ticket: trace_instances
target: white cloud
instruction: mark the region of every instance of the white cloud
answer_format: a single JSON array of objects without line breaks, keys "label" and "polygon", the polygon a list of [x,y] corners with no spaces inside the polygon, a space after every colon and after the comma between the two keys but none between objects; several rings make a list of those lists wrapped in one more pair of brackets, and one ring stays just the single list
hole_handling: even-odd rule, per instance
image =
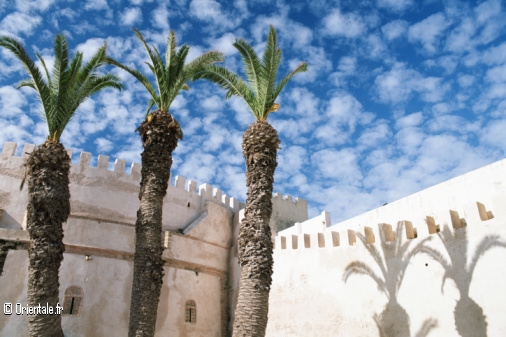
[{"label": "white cloud", "polygon": [[14,88],[10,86],[4,86],[0,88],[0,109],[2,117],[12,117],[23,114],[24,112],[22,108],[27,105],[27,101],[21,91]]},{"label": "white cloud", "polygon": [[190,4],[190,15],[202,21],[207,22],[212,24],[216,27],[223,29],[229,29],[234,27],[238,23],[241,18],[240,16],[235,17],[223,13],[220,3],[214,0],[192,0]]},{"label": "white cloud", "polygon": [[24,12],[29,12],[35,10],[39,10],[42,12],[46,11],[51,5],[55,3],[55,0],[16,0],[16,7],[19,11]]},{"label": "white cloud", "polygon": [[168,17],[169,19],[169,13],[165,4],[160,4],[160,6],[151,12],[154,22],[153,20],[152,26],[157,29],[168,30],[169,30],[170,27]]},{"label": "white cloud", "polygon": [[87,10],[96,10],[107,9],[109,8],[107,2],[107,0],[87,0],[85,6],[83,7]]},{"label": "white cloud", "polygon": [[417,112],[402,117],[397,119],[396,122],[395,127],[399,129],[405,128],[408,127],[412,127],[419,126],[422,122],[423,120],[423,116],[422,112]]},{"label": "white cloud", "polygon": [[473,49],[475,44],[472,38],[475,33],[476,29],[475,21],[470,18],[463,18],[459,26],[451,31],[446,41],[446,48],[451,51],[457,53],[462,53],[469,50]]},{"label": "white cloud", "polygon": [[127,26],[131,26],[137,24],[142,23],[143,19],[142,16],[142,12],[140,8],[138,7],[129,7],[131,8],[127,8],[121,13],[120,18],[120,24]]},{"label": "white cloud", "polygon": [[415,24],[410,27],[408,33],[408,37],[411,42],[418,42],[422,43],[425,51],[429,53],[434,53],[439,45],[439,39],[446,28],[448,23],[443,13],[438,13],[432,15],[425,19]]},{"label": "white cloud", "polygon": [[98,153],[103,153],[108,152],[114,148],[114,143],[109,140],[105,138],[100,137],[100,138],[95,139],[95,144],[97,145],[97,149]]},{"label": "white cloud", "polygon": [[362,177],[361,171],[358,162],[358,158],[354,149],[347,148],[342,150],[326,149],[316,152],[311,156],[311,160],[313,167],[317,168],[319,174],[320,173],[322,178],[331,178],[346,184],[355,185],[359,185]]},{"label": "white cloud", "polygon": [[354,97],[346,92],[335,94],[330,100],[327,107],[325,115],[325,122],[315,130],[314,135],[326,144],[343,144],[350,141],[352,135],[355,131],[357,125],[366,125],[374,119],[374,115],[363,111],[363,105]]},{"label": "white cloud", "polygon": [[206,97],[201,103],[201,105],[204,109],[214,111],[221,111],[224,105],[224,101],[222,97],[218,97],[217,95],[212,95],[214,96]]},{"label": "white cloud", "polygon": [[323,18],[323,32],[325,35],[338,36],[343,36],[349,38],[354,38],[364,34],[366,30],[366,26],[361,17],[353,13],[349,13],[345,14],[341,13],[340,9],[333,9],[330,14],[329,14]]},{"label": "white cloud", "polygon": [[99,49],[104,46],[105,40],[97,38],[92,38],[87,40],[83,43],[79,44],[76,48],[77,51],[83,53],[83,61],[85,62],[89,61],[92,57],[92,56],[96,54]]},{"label": "white cloud", "polygon": [[369,147],[375,147],[379,146],[382,142],[386,141],[390,138],[392,134],[387,123],[383,122],[378,124],[371,127],[367,128],[363,131],[361,133],[357,141],[358,145]]},{"label": "white cloud", "polygon": [[406,101],[412,93],[418,93],[425,102],[436,102],[442,99],[448,88],[442,82],[441,78],[433,77],[424,77],[416,71],[411,69],[407,69],[404,64],[396,63],[391,70],[377,76],[375,82],[379,97],[383,102],[398,103]]},{"label": "white cloud", "polygon": [[209,45],[213,50],[217,50],[222,52],[226,55],[232,55],[236,53],[237,53],[237,49],[233,46],[233,42],[234,43],[236,38],[234,34],[230,33],[226,33],[219,38],[212,38],[207,41]]},{"label": "white cloud", "polygon": [[465,88],[470,86],[474,83],[475,77],[471,75],[462,75],[458,77],[458,82],[461,87]]},{"label": "white cloud", "polygon": [[3,35],[17,35],[21,33],[28,36],[31,36],[36,27],[42,22],[42,17],[35,15],[30,15],[23,13],[18,12],[14,12],[6,16],[0,23],[0,33]]},{"label": "white cloud", "polygon": [[401,12],[412,6],[413,6],[413,0],[378,0],[378,7],[385,8],[392,11],[397,12]]},{"label": "white cloud", "polygon": [[384,36],[389,40],[393,40],[398,38],[406,34],[408,28],[408,24],[406,21],[402,20],[394,20],[384,25],[381,29]]},{"label": "white cloud", "polygon": [[506,127],[506,118],[501,120],[491,120],[483,129],[480,133],[480,141],[485,144],[494,146],[498,148],[502,149],[503,152],[506,152],[506,134],[504,131]]},{"label": "white cloud", "polygon": [[489,0],[483,2],[476,7],[475,10],[477,21],[477,22],[481,24],[485,23],[491,19],[492,18],[498,15],[501,11],[501,0]]}]

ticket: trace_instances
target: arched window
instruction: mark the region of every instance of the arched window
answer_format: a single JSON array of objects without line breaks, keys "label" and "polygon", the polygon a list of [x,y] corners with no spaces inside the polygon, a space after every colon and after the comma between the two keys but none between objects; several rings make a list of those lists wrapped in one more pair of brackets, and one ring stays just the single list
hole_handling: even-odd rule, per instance
[{"label": "arched window", "polygon": [[186,302],[185,315],[185,322],[190,323],[196,323],[196,305],[194,300],[189,300]]},{"label": "arched window", "polygon": [[84,294],[82,288],[77,286],[69,286],[65,291],[62,314],[69,315],[80,315],[82,303],[83,296]]}]

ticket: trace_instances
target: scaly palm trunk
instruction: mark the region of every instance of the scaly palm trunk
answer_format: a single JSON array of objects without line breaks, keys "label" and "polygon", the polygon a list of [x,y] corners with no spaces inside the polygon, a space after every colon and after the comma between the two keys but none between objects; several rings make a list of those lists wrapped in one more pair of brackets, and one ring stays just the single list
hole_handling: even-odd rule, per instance
[{"label": "scaly palm trunk", "polygon": [[[67,220],[70,212],[70,202],[69,181],[70,159],[62,144],[57,142],[48,141],[31,153],[26,162],[28,178],[28,189],[27,228],[30,238],[27,301],[28,306],[48,305],[55,308],[59,301],[59,270],[64,252],[62,224]],[[28,316],[28,328],[29,336],[63,336],[61,325],[61,315],[55,314],[51,315],[36,315]]]},{"label": "scaly palm trunk", "polygon": [[162,283],[163,274],[162,245],[161,239],[162,227],[162,213],[163,199],[166,194],[172,161],[172,154],[182,136],[179,124],[171,115],[166,112],[157,111],[150,122],[146,120],[139,128],[143,144],[141,179],[139,196],[140,202],[135,228],[136,232],[136,239],[134,261],[134,269],[130,313],[129,337],[154,336],[156,323],[157,310]]},{"label": "scaly palm trunk", "polygon": [[238,248],[239,262],[242,268],[233,332],[233,337],[261,337],[265,336],[268,314],[268,302],[270,287],[272,282],[273,262],[272,253],[273,249],[269,224],[272,211],[272,195],[274,179],[274,172],[277,165],[276,157],[279,141],[276,130],[266,121],[255,121],[243,135],[243,153],[247,164],[246,181],[248,189],[244,218],[241,224],[238,241]]}]

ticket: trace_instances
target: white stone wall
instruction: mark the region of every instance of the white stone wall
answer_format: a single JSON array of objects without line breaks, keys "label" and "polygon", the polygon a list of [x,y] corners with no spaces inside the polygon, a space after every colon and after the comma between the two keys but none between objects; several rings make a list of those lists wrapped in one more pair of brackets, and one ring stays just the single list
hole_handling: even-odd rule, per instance
[{"label": "white stone wall", "polygon": [[[78,163],[72,164],[70,174],[71,214],[64,226],[64,241],[66,248],[60,274],[60,298],[63,303],[65,290],[71,286],[79,286],[84,292],[80,316],[62,316],[64,334],[75,336],[118,336],[127,335],[133,266],[133,258],[135,239],[134,226],[139,203],[138,196],[141,166],[135,162],[125,174],[125,161],[116,160],[111,171],[108,156],[98,155],[96,168],[90,166],[91,154],[83,152]],[[157,336],[227,336],[230,312],[234,308],[240,270],[237,261],[235,239],[239,226],[239,210],[245,205],[208,184],[197,185],[194,181],[186,181],[184,177],[175,177],[168,188],[164,202],[163,215],[165,276],[158,306]],[[25,248],[29,241],[25,217],[27,201],[27,189],[20,191],[19,187],[24,175],[23,160],[36,147],[25,144],[22,157],[15,156],[16,143],[5,143],[0,158],[0,239],[20,242]],[[26,291],[28,262],[26,250],[9,250],[0,281],[0,302],[26,303]],[[307,219],[307,201],[277,194],[273,199],[273,232],[280,222],[285,226]],[[0,316],[0,336],[26,335],[26,316]],[[194,300],[197,307],[197,323],[185,323],[185,304],[188,299]]]},{"label": "white stone wall", "polygon": [[[381,336],[376,321],[383,325],[385,336],[482,336],[497,337],[506,335],[506,263],[506,187],[506,160],[502,160],[325,229],[318,233],[310,230],[300,231],[306,223],[280,233],[276,240],[273,286],[270,294],[268,336]],[[321,216],[306,222],[317,224]],[[426,252],[432,252],[440,261],[433,259]]]}]

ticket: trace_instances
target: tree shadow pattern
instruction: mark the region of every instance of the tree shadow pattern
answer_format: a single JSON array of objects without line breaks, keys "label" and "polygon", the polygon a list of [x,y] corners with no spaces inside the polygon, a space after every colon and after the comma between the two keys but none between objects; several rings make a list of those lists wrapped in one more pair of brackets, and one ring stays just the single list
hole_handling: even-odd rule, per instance
[{"label": "tree shadow pattern", "polygon": [[[500,240],[500,235],[487,235],[479,242],[471,259],[467,261],[469,253],[468,249],[467,228],[456,228],[454,235],[448,226],[444,226],[443,232],[437,234],[446,250],[446,255],[435,249],[428,246],[424,243],[416,247],[413,253],[425,253],[437,262],[443,267],[444,271],[441,288],[442,294],[446,279],[453,279],[460,294],[460,298],[457,302],[454,312],[454,316],[456,329],[460,336],[464,337],[487,336],[487,322],[483,310],[469,295],[470,286],[475,268],[479,259],[488,251],[495,247],[501,247],[506,248],[506,243]],[[459,242],[455,244],[451,244],[456,238]]]},{"label": "tree shadow pattern", "polygon": [[[406,270],[410,260],[417,251],[420,251],[425,242],[431,239],[429,237],[423,240],[410,250],[413,242],[412,240],[402,243],[401,236],[403,232],[402,220],[397,226],[394,241],[387,241],[384,229],[380,226],[381,243],[382,255],[375,244],[368,244],[363,234],[357,232],[357,236],[377,264],[381,272],[380,276],[368,265],[361,261],[353,261],[346,267],[343,276],[343,280],[345,284],[351,275],[365,275],[370,277],[376,282],[378,289],[387,297],[388,301],[384,309],[381,314],[375,314],[373,318],[378,328],[380,337],[403,337],[410,336],[410,319],[405,309],[398,303],[397,299],[398,293],[403,281]],[[416,334],[415,337],[424,337],[428,335],[432,329],[437,326],[437,320],[430,318],[423,322],[422,326]]]}]

